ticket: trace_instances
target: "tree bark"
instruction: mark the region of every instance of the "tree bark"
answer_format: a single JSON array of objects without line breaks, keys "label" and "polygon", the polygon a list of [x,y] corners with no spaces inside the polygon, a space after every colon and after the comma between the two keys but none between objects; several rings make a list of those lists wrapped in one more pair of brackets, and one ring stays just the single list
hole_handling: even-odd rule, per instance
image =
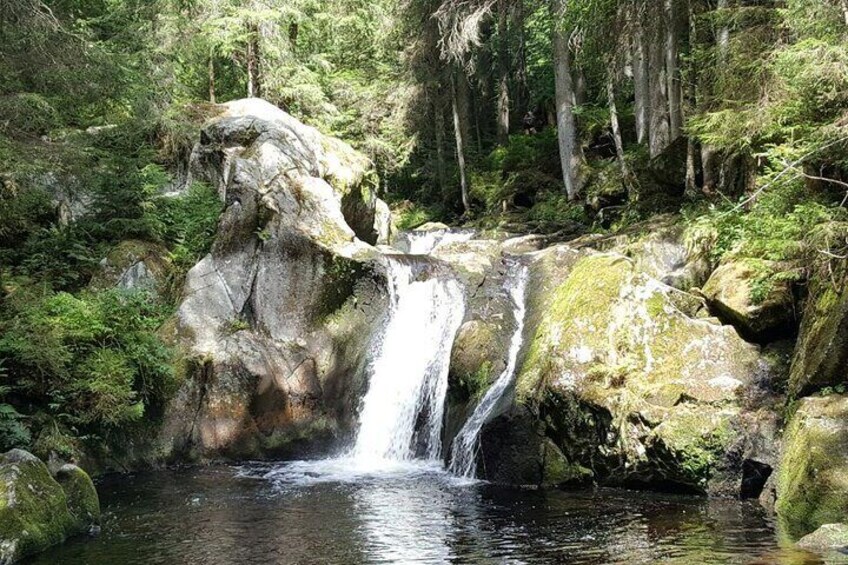
[{"label": "tree bark", "polygon": [[465,214],[470,213],[470,183],[468,178],[466,162],[466,153],[469,140],[469,123],[468,90],[467,80],[462,70],[456,69],[451,75],[452,107],[456,145],[457,163],[459,171],[462,203]]},{"label": "tree bark", "polygon": [[711,195],[715,193],[718,185],[717,164],[717,155],[715,149],[705,144],[701,149],[701,161],[703,177],[703,181],[702,190],[704,194]]},{"label": "tree bark", "polygon": [[215,104],[216,102],[216,89],[214,59],[213,55],[210,53],[208,61],[208,71],[209,93],[209,99],[210,103]]},{"label": "tree bark", "polygon": [[[687,0],[687,20],[688,40],[686,46],[687,59],[689,62],[686,68],[685,85],[686,98],[685,102],[688,109],[694,113],[697,109],[698,101],[697,97],[698,93],[697,87],[698,77],[697,68],[691,55],[697,41],[694,0]],[[687,140],[687,153],[686,172],[685,195],[691,198],[696,198],[698,191],[697,178],[700,162],[700,150],[699,143],[690,135]]]},{"label": "tree bark", "polygon": [[510,102],[509,89],[510,64],[508,34],[508,0],[499,0],[498,5],[498,88],[497,111],[497,140],[500,145],[506,145],[508,141],[510,122],[510,111],[509,106]]},{"label": "tree bark", "polygon": [[[719,28],[717,35],[718,59],[721,65],[726,64],[729,52],[730,32],[729,27],[724,25]],[[729,8],[729,0],[718,0],[717,8],[720,12]],[[726,14],[720,14],[722,18],[726,18]]]},{"label": "tree bark", "polygon": [[587,100],[587,86],[585,74],[582,68],[578,67],[573,70],[574,80],[574,102],[576,106],[581,106],[585,104]]},{"label": "tree bark", "polygon": [[566,8],[566,0],[552,0],[551,7],[554,20],[552,41],[553,47],[555,85],[555,98],[558,142],[565,192],[570,200],[575,200],[580,192],[575,168],[579,161],[577,157],[576,122],[574,114],[574,104],[575,96],[571,72],[571,55],[568,43],[568,35],[562,24]]},{"label": "tree bark", "polygon": [[511,28],[517,39],[517,49],[513,59],[515,67],[514,78],[514,96],[515,102],[512,123],[518,126],[529,109],[529,90],[527,82],[526,42],[524,0],[513,0],[514,8]]},{"label": "tree bark", "polygon": [[436,150],[436,168],[438,185],[444,200],[448,190],[446,161],[445,154],[445,130],[444,109],[441,103],[441,99],[438,97],[434,104],[433,113],[434,111],[434,123]]},{"label": "tree bark", "polygon": [[663,17],[663,6],[650,4],[647,22],[651,29],[650,38],[648,42],[648,65],[650,104],[649,146],[651,158],[657,157],[670,144],[670,135],[667,87]]},{"label": "tree bark", "polygon": [[647,141],[650,127],[649,80],[647,48],[643,21],[638,11],[634,16],[635,26],[633,42],[633,69],[634,91],[634,107],[636,126],[637,142],[644,145]]},{"label": "tree bark", "polygon": [[627,188],[628,194],[631,200],[635,196],[634,193],[631,175],[626,161],[615,95],[614,83],[611,76],[607,81],[607,93],[610,115],[610,124],[615,146],[616,154],[619,164],[623,181]]},{"label": "tree bark", "polygon": [[683,122],[682,103],[682,93],[680,75],[679,52],[679,45],[681,29],[678,0],[665,0],[666,24],[666,59],[667,85],[669,109],[669,135],[670,141],[674,141],[681,135]]},{"label": "tree bark", "polygon": [[248,77],[247,78],[247,97],[261,97],[260,76],[260,62],[259,33],[258,26],[254,24],[248,25],[249,33],[249,37],[247,46],[246,63]]}]

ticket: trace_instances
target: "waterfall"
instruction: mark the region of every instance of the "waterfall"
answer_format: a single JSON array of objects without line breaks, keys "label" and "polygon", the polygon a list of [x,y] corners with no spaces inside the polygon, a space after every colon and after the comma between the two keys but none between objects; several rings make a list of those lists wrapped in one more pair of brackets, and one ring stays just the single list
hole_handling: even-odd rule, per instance
[{"label": "waterfall", "polygon": [[508,388],[512,384],[519,354],[523,341],[523,334],[525,319],[525,293],[529,269],[523,266],[516,266],[507,279],[507,290],[512,301],[515,326],[510,342],[506,367],[490,387],[454,440],[451,451],[450,471],[456,475],[471,478],[475,477],[477,453],[479,449],[479,436],[483,426],[490,417]]},{"label": "waterfall", "polygon": [[466,242],[474,238],[475,234],[475,230],[461,230],[451,229],[443,230],[416,231],[404,232],[399,235],[395,244],[398,249],[412,255],[428,255],[438,248],[452,244]]},{"label": "waterfall", "polygon": [[465,302],[462,289],[457,281],[439,274],[427,273],[427,278],[417,276],[415,266],[423,264],[421,259],[386,256],[391,299],[387,323],[377,344],[369,368],[369,388],[363,400],[360,415],[360,426],[351,455],[357,465],[368,468],[379,468],[389,462],[406,461],[422,455],[431,461],[441,458],[441,434],[450,357],[453,341],[464,316]]}]

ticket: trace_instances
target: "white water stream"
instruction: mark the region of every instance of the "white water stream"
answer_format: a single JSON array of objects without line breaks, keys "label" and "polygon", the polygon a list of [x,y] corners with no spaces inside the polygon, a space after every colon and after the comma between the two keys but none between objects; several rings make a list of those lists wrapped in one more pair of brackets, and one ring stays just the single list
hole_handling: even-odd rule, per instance
[{"label": "white water stream", "polygon": [[525,299],[528,270],[525,266],[519,266],[513,270],[507,281],[507,290],[514,306],[513,310],[515,326],[509,346],[507,363],[504,369],[480,401],[453,441],[451,452],[450,470],[453,474],[472,479],[476,472],[476,462],[479,449],[479,437],[483,426],[493,413],[501,399],[513,381],[518,357],[523,341],[523,335],[526,306]]},{"label": "white water stream", "polygon": [[450,357],[453,341],[464,316],[464,295],[459,283],[452,279],[435,276],[417,281],[414,269],[409,263],[387,256],[390,283],[391,303],[387,324],[376,345],[376,352],[369,367],[369,388],[363,400],[360,416],[360,426],[351,455],[358,467],[379,468],[387,462],[407,461],[420,456],[434,461],[441,457],[441,433]]}]

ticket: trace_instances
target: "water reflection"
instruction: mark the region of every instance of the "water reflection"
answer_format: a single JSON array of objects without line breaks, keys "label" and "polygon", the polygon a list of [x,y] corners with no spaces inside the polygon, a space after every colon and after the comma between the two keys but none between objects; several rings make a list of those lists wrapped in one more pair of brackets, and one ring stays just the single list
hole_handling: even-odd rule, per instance
[{"label": "water reflection", "polygon": [[770,521],[756,504],[603,490],[591,492],[526,491],[458,480],[433,467],[410,464],[373,471],[358,470],[348,460],[327,462],[298,462],[285,465],[256,465],[169,471],[113,479],[99,485],[106,515],[103,534],[95,540],[77,540],[36,558],[32,563],[94,564],[147,564],[152,563],[211,564],[506,563],[640,564],[645,563],[806,565],[825,562],[812,554],[780,548]]}]

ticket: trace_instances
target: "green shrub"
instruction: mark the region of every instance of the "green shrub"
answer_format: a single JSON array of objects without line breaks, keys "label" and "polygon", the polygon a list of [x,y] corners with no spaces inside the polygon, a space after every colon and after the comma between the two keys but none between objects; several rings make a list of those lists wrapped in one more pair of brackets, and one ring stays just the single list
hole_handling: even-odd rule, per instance
[{"label": "green shrub", "polygon": [[[76,296],[63,292],[18,290],[8,300],[8,317],[0,323],[0,358],[5,359],[4,389],[15,396],[33,419],[36,434],[43,443],[53,436],[83,437],[106,442],[116,442],[146,415],[154,420],[176,387],[171,361],[171,352],[158,339],[155,332],[168,313],[146,293],[113,290]],[[9,448],[7,434],[0,448]],[[0,410],[0,431],[5,422]]]},{"label": "green shrub", "polygon": [[19,93],[4,96],[0,96],[0,131],[11,134],[20,133],[34,135],[45,135],[58,126],[60,122],[59,115],[47,99],[40,94],[30,93]]},{"label": "green shrub", "polygon": [[548,193],[542,195],[529,212],[528,219],[544,231],[552,231],[571,222],[577,222],[587,224],[591,223],[581,202],[570,202],[565,194],[559,193]]}]

